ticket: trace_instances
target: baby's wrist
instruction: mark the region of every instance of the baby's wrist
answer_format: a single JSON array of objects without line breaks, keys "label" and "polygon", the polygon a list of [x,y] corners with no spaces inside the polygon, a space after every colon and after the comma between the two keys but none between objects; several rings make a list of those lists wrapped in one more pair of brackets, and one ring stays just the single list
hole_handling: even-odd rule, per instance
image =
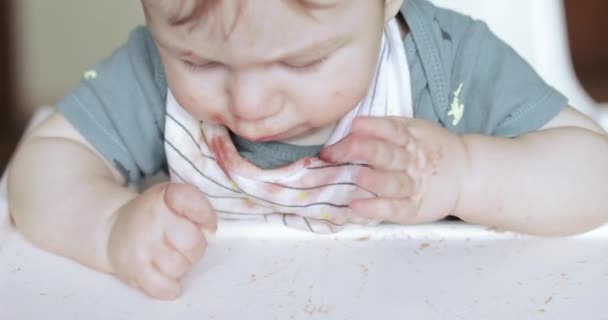
[{"label": "baby's wrist", "polygon": [[470,174],[470,169],[469,152],[463,136],[458,135],[451,133],[447,133],[437,140],[438,144],[436,147],[436,160],[431,160],[432,165],[427,172],[427,176],[425,185],[422,196],[423,200],[419,209],[419,214],[423,220],[427,221],[427,217],[434,217],[433,221],[439,220],[451,215],[457,215],[460,211],[461,203],[462,199],[465,195]]},{"label": "baby's wrist", "polygon": [[467,216],[471,214],[473,210],[468,204],[468,199],[469,199],[476,194],[474,185],[477,181],[474,175],[474,167],[471,149],[472,137],[471,135],[459,135],[458,137],[460,144],[460,156],[457,158],[461,160],[457,162],[458,195],[453,210],[453,215],[463,220],[467,221]]},{"label": "baby's wrist", "polygon": [[121,215],[124,214],[123,206],[115,211],[107,220],[103,229],[100,235],[100,242],[102,243],[104,250],[100,257],[101,262],[105,268],[104,272],[112,274],[118,274],[117,265],[120,265],[120,250],[118,249],[124,245],[120,235],[121,223],[125,223],[123,219],[121,219]]}]

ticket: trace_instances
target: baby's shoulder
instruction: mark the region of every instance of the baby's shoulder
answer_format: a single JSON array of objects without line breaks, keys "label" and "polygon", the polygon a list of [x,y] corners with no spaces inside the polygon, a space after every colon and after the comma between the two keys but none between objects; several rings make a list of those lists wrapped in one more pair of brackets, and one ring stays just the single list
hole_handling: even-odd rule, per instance
[{"label": "baby's shoulder", "polygon": [[129,83],[148,93],[157,92],[164,97],[167,89],[164,70],[156,44],[147,26],[136,26],[130,33],[126,42],[113,52],[111,56],[99,62],[94,68],[98,78],[98,82],[102,82],[104,74],[108,82],[124,83],[123,89],[129,88]]},{"label": "baby's shoulder", "polygon": [[434,38],[435,43],[450,43],[455,50],[462,42],[478,37],[487,37],[492,35],[486,23],[470,16],[450,9],[439,7],[427,0],[410,0],[405,2],[402,12],[406,17],[408,23],[415,23],[426,28],[425,36]]}]

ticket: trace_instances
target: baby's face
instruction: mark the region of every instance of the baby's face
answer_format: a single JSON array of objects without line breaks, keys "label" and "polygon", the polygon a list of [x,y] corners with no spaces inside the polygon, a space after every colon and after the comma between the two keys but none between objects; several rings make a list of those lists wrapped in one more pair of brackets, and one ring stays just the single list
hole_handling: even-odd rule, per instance
[{"label": "baby's face", "polygon": [[303,8],[294,0],[275,0],[219,1],[215,7],[199,10],[183,22],[172,22],[172,16],[179,11],[167,8],[181,2],[183,10],[188,10],[204,0],[173,0],[168,5],[166,0],[144,0],[148,25],[157,43],[167,76],[168,86],[182,107],[200,120],[224,124],[237,134],[253,141],[283,140],[301,137],[332,125],[357,105],[366,93],[375,70],[384,23],[386,19],[385,0],[316,0],[322,5],[316,8]]}]

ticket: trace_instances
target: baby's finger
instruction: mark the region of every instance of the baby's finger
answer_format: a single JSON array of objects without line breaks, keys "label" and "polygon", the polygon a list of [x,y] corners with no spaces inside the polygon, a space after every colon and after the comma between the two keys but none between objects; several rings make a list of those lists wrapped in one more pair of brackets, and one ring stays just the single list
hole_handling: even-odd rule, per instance
[{"label": "baby's finger", "polygon": [[360,172],[356,179],[356,184],[364,189],[372,192],[380,198],[393,199],[403,199],[411,196],[415,189],[415,181],[404,171],[400,172],[379,170],[380,169],[364,168]]},{"label": "baby's finger", "polygon": [[164,275],[153,266],[150,261],[150,264],[142,268],[142,270],[136,274],[137,282],[144,292],[154,298],[168,300],[177,298],[180,294],[182,289],[179,282]]},{"label": "baby's finger", "polygon": [[320,157],[324,160],[332,162],[349,162],[364,163],[378,169],[398,171],[405,170],[408,165],[409,157],[406,149],[384,140],[351,134],[336,144],[329,147],[321,151]]},{"label": "baby's finger", "polygon": [[207,242],[202,232],[198,227],[188,220],[176,216],[165,229],[165,236],[168,246],[172,247],[187,258],[192,265],[197,262],[202,258]]},{"label": "baby's finger", "polygon": [[418,224],[432,222],[422,220],[417,214],[418,209],[414,201],[410,199],[395,200],[381,199],[363,199],[352,201],[350,205],[354,215],[370,219],[400,224]]},{"label": "baby's finger", "polygon": [[152,262],[162,274],[171,279],[178,280],[182,278],[187,273],[191,266],[190,261],[180,253],[174,249],[165,244],[161,244],[152,250]]},{"label": "baby's finger", "polygon": [[216,216],[205,196],[194,186],[187,184],[171,184],[166,188],[164,200],[167,206],[175,215],[184,217],[200,226],[204,229],[215,233],[217,229],[217,221]]},{"label": "baby's finger", "polygon": [[352,126],[352,132],[356,134],[389,141],[404,148],[410,140],[410,133],[407,124],[409,119],[402,117],[358,117],[354,119]]}]

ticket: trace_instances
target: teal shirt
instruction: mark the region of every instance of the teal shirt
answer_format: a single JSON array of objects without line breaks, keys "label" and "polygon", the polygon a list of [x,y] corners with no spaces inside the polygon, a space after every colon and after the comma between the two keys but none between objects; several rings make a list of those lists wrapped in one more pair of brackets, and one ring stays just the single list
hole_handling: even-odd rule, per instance
[{"label": "teal shirt", "polygon": [[[538,129],[557,115],[567,104],[567,99],[541,79],[531,66],[509,46],[495,36],[484,23],[458,13],[436,7],[426,0],[406,0],[401,10],[409,28],[404,43],[411,75],[411,86],[415,117],[426,119],[458,134],[473,133],[504,137],[515,137]],[[91,144],[98,151],[118,168],[129,181],[135,183],[166,168],[164,141],[165,104],[167,87],[164,71],[157,49],[147,27],[137,27],[131,34],[127,43],[115,51],[113,55],[93,66],[74,90],[57,104],[60,111]],[[275,167],[318,152],[319,147],[299,147],[278,143],[251,144],[235,136],[234,141],[241,154],[259,166],[265,168]]]}]

